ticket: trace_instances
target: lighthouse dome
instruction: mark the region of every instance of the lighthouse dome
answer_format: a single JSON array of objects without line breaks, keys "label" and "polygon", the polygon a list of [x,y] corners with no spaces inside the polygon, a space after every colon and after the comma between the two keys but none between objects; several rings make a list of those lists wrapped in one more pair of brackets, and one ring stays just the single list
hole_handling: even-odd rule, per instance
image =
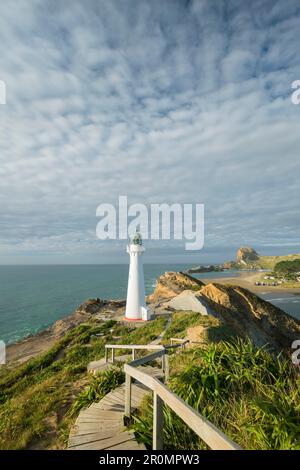
[{"label": "lighthouse dome", "polygon": [[134,236],[132,237],[131,242],[132,244],[137,245],[142,245],[142,237],[140,232],[136,232]]}]

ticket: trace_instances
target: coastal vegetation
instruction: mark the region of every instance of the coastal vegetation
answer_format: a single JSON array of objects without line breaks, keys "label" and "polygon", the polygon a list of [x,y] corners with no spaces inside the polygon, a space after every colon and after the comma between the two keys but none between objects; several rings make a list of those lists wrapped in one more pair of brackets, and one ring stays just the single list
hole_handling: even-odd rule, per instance
[{"label": "coastal vegetation", "polygon": [[241,269],[264,270],[273,271],[277,263],[288,261],[300,260],[300,254],[294,254],[274,256],[267,256],[261,255],[255,250],[251,247],[240,247],[237,252],[235,261],[226,262],[222,265],[224,269]]},{"label": "coastal vegetation", "polygon": [[291,260],[283,260],[276,263],[273,271],[265,273],[261,276],[260,283],[267,284],[268,286],[268,282],[271,281],[271,285],[279,285],[282,287],[291,288],[300,286],[300,258],[296,258]]},{"label": "coastal vegetation", "polygon": [[70,409],[70,416],[77,416],[80,410],[87,407],[93,403],[99,401],[108,393],[113,390],[124,382],[125,378],[125,373],[124,375],[122,364],[117,364],[107,369],[96,375],[90,374],[89,379],[89,385],[77,396]]},{"label": "coastal vegetation", "polygon": [[[88,362],[104,357],[105,344],[109,342],[117,342],[119,336],[123,343],[138,342],[146,344],[162,332],[166,319],[160,318],[133,330],[112,320],[99,323],[95,320],[82,324],[66,333],[56,344],[45,353],[34,358],[21,365],[8,366],[1,368],[0,383],[0,449],[36,449],[43,448],[60,449],[66,446],[70,428],[76,417],[76,404],[72,410],[72,405],[78,396],[84,401],[81,394],[87,386],[91,396],[97,397],[103,387],[109,388],[109,379],[113,382],[111,373],[95,382],[86,373]],[[116,384],[121,375],[120,373],[116,379]],[[77,411],[81,406],[77,405]]]},{"label": "coastal vegetation", "polygon": [[296,259],[292,260],[288,260],[277,262],[274,269],[274,273],[278,276],[283,276],[288,279],[295,280],[296,280],[298,276],[300,279],[300,259]]},{"label": "coastal vegetation", "polygon": [[277,263],[284,261],[289,261],[300,260],[300,254],[289,254],[291,255],[273,256],[260,256],[260,261],[259,266],[260,264],[261,269],[272,270],[274,269]]},{"label": "coastal vegetation", "polygon": [[[284,360],[280,357],[275,358],[264,348],[257,349],[249,339],[227,342],[211,343],[204,348],[194,348],[171,356],[171,378],[169,386],[172,390],[245,449],[300,449],[300,386],[299,379],[289,360]],[[170,450],[197,449],[206,448],[199,439],[168,407],[164,405],[164,438],[165,448]],[[132,427],[138,440],[150,447],[152,438],[152,399],[148,397],[136,415]]]},{"label": "coastal vegetation", "polygon": [[[133,325],[121,320],[107,319],[107,313],[116,311],[121,319],[122,302],[106,302],[91,299],[76,310],[74,316],[53,326],[52,334],[57,333],[57,341],[47,351],[21,364],[10,363],[0,369],[0,449],[65,449],[71,429],[80,410],[87,407],[123,382],[124,375],[120,366],[112,366],[95,376],[87,372],[88,363],[104,358],[105,344],[147,344],[155,340],[167,345],[173,337],[190,339],[190,347],[186,350],[170,351],[170,388],[243,447],[249,449],[299,449],[300,416],[299,378],[289,356],[291,343],[299,335],[300,323],[280,310],[247,290],[237,286],[227,286],[217,283],[206,284],[183,273],[167,272],[159,278],[154,293],[150,297],[162,314],[152,321]],[[203,448],[197,437],[177,418],[171,410],[165,407],[164,441],[167,449],[194,449]],[[197,312],[173,310],[169,306],[169,300],[185,292],[197,296],[208,308],[209,314],[204,316]],[[151,401],[146,400],[135,417],[133,429],[139,440],[149,445],[151,436]],[[129,350],[118,350],[117,354],[126,354]],[[268,342],[270,349],[259,347]],[[275,356],[279,351],[283,351],[282,356]],[[246,337],[250,332],[252,340]],[[136,354],[146,354],[142,351]]]},{"label": "coastal vegetation", "polygon": [[204,343],[207,341],[217,341],[221,339],[228,339],[236,336],[235,332],[230,327],[211,315],[202,316],[194,312],[177,311],[172,314],[172,320],[170,325],[166,331],[163,339],[163,343],[168,344],[170,343],[170,338],[187,338],[190,330],[191,331],[200,327],[201,331],[201,342]]},{"label": "coastal vegetation", "polygon": [[156,339],[163,330],[166,324],[167,320],[167,316],[158,316],[155,321],[150,322],[146,323],[141,326],[137,328],[129,328],[123,325],[116,326],[114,334],[116,335],[120,334],[119,342],[122,344],[147,344]]}]

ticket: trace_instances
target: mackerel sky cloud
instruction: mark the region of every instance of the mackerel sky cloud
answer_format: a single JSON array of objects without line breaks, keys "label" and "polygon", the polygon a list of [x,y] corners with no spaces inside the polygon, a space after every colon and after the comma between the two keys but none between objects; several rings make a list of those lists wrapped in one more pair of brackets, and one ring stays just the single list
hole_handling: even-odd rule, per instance
[{"label": "mackerel sky cloud", "polygon": [[[192,256],[194,260],[218,260],[219,253],[231,254],[241,244],[249,244],[262,250],[299,250],[300,150],[300,107],[291,103],[291,83],[300,78],[300,4],[298,0],[264,0],[244,2],[238,0],[146,1],[10,0],[0,4],[0,79],[6,83],[6,104],[0,107],[0,263],[114,262],[126,260],[123,242],[101,242],[96,239],[96,208],[101,202],[117,203],[120,194],[126,194],[130,203],[205,203],[205,252]],[[153,244],[154,261],[186,261],[182,246],[161,242]]]}]

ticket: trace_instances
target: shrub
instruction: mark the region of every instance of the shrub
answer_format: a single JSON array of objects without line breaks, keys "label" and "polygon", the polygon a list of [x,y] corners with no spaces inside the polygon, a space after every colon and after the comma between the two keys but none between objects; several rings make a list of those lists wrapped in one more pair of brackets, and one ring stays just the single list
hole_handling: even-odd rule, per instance
[{"label": "shrub", "polygon": [[[175,356],[177,374],[170,380],[170,388],[178,395],[236,442],[246,449],[300,449],[300,403],[299,380],[291,363],[279,357],[273,358],[265,348],[256,348],[250,340],[239,340],[235,343],[225,342],[211,344],[205,349],[194,349]],[[197,437],[168,407],[164,407],[164,441],[166,449],[195,449],[206,448]],[[136,417],[133,427],[139,440],[147,445],[151,442],[152,424],[152,408],[148,403]],[[184,365],[181,369],[177,363],[182,361]]]},{"label": "shrub", "polygon": [[89,406],[94,402],[99,401],[108,393],[113,390],[125,381],[125,375],[123,371],[120,366],[113,366],[97,375],[90,375],[90,382],[88,386],[84,391],[79,394],[70,409],[70,414],[73,416],[78,414],[80,410]]}]

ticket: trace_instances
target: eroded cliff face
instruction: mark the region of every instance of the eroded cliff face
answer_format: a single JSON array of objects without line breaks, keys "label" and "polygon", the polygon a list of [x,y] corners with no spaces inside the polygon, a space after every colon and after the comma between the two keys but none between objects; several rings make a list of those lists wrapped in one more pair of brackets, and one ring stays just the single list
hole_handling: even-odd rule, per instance
[{"label": "eroded cliff face", "polygon": [[238,286],[231,286],[215,283],[205,284],[183,273],[166,273],[159,278],[152,298],[156,301],[167,300],[176,296],[185,290],[189,289],[197,292],[197,294],[209,308],[210,314],[218,318],[224,323],[232,327],[237,334],[242,337],[251,337],[255,344],[260,345],[269,344],[275,352],[283,351],[289,354],[291,353],[291,346],[293,341],[300,338],[300,322],[287,314],[283,311],[252,293],[248,290]]},{"label": "eroded cliff face", "polygon": [[155,302],[171,298],[177,295],[185,290],[199,290],[204,284],[203,282],[184,273],[180,272],[167,272],[158,278],[155,289],[152,295],[148,296],[148,302]]},{"label": "eroded cliff face", "polygon": [[292,343],[296,339],[300,339],[300,322],[273,305],[257,296],[248,290],[238,286],[226,286],[219,284],[209,284],[202,288],[201,292],[205,297],[211,308],[223,321],[231,325],[240,336],[250,336],[257,345],[269,344],[277,351],[281,351],[290,352]]}]

